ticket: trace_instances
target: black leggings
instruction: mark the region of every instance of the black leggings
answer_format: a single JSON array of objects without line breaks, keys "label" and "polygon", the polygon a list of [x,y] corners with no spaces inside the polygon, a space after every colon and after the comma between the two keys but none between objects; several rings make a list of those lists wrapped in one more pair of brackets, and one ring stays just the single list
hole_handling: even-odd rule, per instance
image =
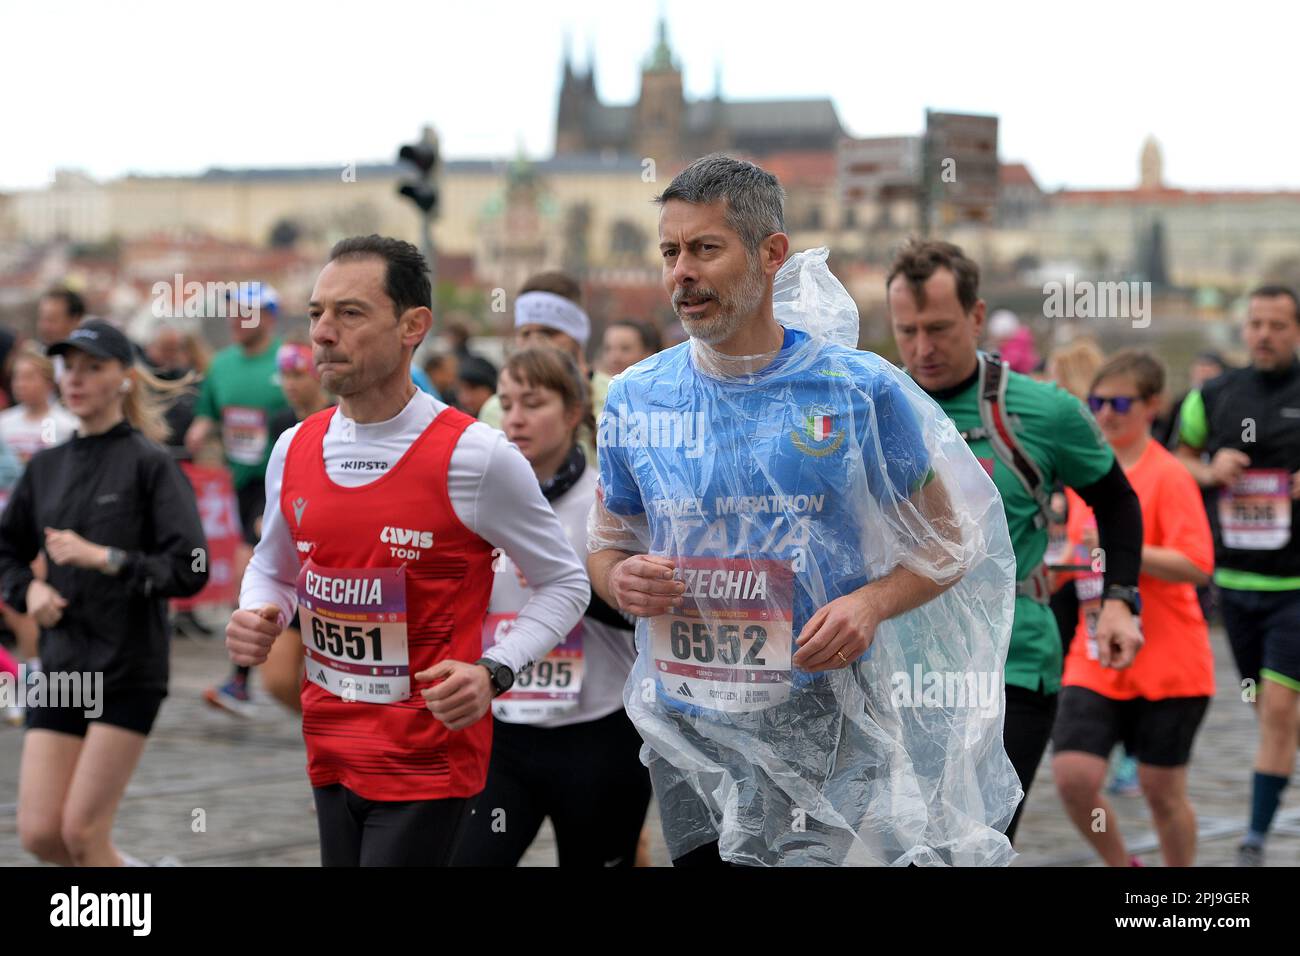
[{"label": "black leggings", "polygon": [[1006,832],[1007,838],[1014,843],[1014,838],[1029,791],[1052,731],[1057,705],[1058,694],[1046,694],[1010,685],[1006,685],[1006,711],[1004,723],[1004,747],[1017,775],[1025,795],[1017,809]]},{"label": "black leggings", "polygon": [[455,858],[457,866],[516,866],[532,843],[544,819],[549,816],[555,829],[559,866],[632,867],[651,792],[649,775],[639,758],[641,738],[622,709],[596,720],[554,728],[496,722],[487,786],[477,799]]},{"label": "black leggings", "polygon": [[322,866],[449,866],[471,802],[465,798],[406,801],[372,801],[361,797],[339,783],[313,789],[320,836]]}]

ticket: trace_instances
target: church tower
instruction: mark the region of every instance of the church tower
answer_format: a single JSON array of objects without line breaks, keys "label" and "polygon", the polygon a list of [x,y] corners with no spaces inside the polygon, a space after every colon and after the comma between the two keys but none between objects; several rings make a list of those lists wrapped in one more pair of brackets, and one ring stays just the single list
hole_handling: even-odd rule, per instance
[{"label": "church tower", "polygon": [[658,42],[643,65],[640,97],[635,109],[635,155],[654,158],[658,164],[670,165],[684,157],[685,107],[681,72],[675,62],[668,43],[666,21],[661,14],[658,26]]},{"label": "church tower", "polygon": [[1143,190],[1158,190],[1166,188],[1163,181],[1163,162],[1160,148],[1154,136],[1148,135],[1142,149],[1140,161],[1140,175],[1139,188]]},{"label": "church tower", "polygon": [[591,149],[587,141],[586,126],[589,102],[595,100],[593,65],[588,63],[588,76],[582,77],[573,65],[570,53],[569,37],[566,33],[564,44],[564,62],[556,125],[555,151],[556,155],[587,152]]}]

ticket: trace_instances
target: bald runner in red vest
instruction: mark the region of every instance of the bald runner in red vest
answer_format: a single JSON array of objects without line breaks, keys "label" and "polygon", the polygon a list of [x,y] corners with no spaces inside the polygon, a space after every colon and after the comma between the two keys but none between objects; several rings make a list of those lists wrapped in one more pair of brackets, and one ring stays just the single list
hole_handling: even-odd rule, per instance
[{"label": "bald runner in red vest", "polygon": [[[491,746],[490,700],[510,687],[515,673],[544,656],[578,623],[591,597],[586,574],[523,455],[498,432],[415,388],[409,371],[412,354],[432,325],[430,285],[424,258],[407,242],[373,236],[340,242],[317,280],[310,306],[312,352],[324,386],[340,398],[339,405],[311,416],[279,437],[268,465],[262,537],[244,578],[239,606],[227,628],[227,645],[235,664],[261,664],[282,628],[299,613],[306,666],[302,689],[303,727],[325,865],[447,865],[475,797],[485,785]],[[493,560],[504,552],[527,578],[532,592],[505,639],[483,653],[481,631],[493,580]]]}]

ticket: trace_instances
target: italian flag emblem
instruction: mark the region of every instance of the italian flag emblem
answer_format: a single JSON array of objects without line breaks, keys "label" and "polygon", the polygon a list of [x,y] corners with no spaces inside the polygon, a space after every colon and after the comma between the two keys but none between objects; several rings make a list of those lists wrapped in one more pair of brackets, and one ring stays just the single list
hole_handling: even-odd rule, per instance
[{"label": "italian flag emblem", "polygon": [[827,415],[808,415],[806,425],[806,431],[810,439],[817,442],[826,440],[833,431],[833,416]]}]

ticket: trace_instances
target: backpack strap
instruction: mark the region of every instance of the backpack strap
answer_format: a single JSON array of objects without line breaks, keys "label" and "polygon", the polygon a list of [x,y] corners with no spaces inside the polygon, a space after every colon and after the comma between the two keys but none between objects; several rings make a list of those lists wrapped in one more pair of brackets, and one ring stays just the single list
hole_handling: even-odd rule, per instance
[{"label": "backpack strap", "polygon": [[1034,519],[1034,527],[1040,529],[1047,527],[1050,515],[1050,494],[1041,470],[1024,451],[1009,423],[1006,411],[1006,397],[1009,375],[1008,367],[999,359],[980,352],[979,378],[978,383],[981,426],[978,437],[988,439],[995,454],[1016,477],[1039,506]]}]

